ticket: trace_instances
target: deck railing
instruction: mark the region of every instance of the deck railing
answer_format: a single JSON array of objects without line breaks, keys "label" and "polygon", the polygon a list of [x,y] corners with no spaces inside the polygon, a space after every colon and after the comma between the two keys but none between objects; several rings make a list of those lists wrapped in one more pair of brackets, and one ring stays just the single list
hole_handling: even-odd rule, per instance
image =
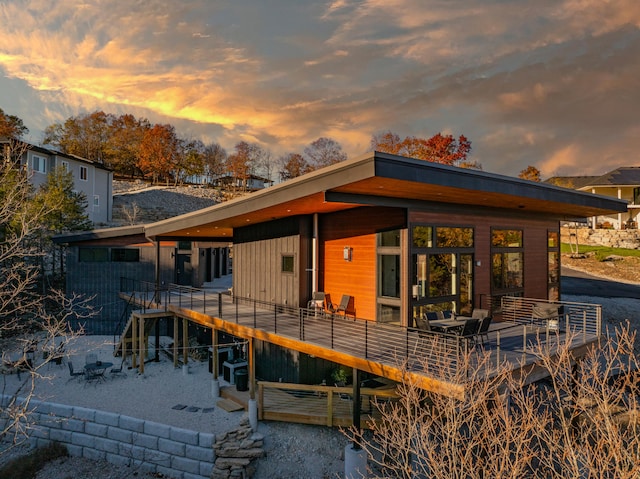
[{"label": "deck railing", "polygon": [[[228,291],[218,292],[173,284],[160,288],[149,282],[123,279],[120,286],[143,308],[166,309],[170,306],[195,311],[243,326],[261,330],[378,363],[393,366],[404,365],[408,370],[428,373],[430,369],[441,378],[460,378],[460,368],[473,344],[468,338],[428,331],[420,331],[415,328],[328,313],[321,310],[296,307],[235,296]],[[524,354],[541,331],[549,338],[557,337],[559,341],[564,332],[580,333],[583,342],[601,335],[601,306],[582,303],[557,302],[517,297],[504,297],[502,301],[501,322],[489,331],[489,341],[483,344],[483,349],[495,353],[493,362],[496,367],[514,351]],[[548,321],[543,323],[535,319],[533,313],[534,307],[541,304],[558,306],[560,314],[555,323]]]},{"label": "deck railing", "polygon": [[[348,427],[352,425],[353,413],[353,388],[324,385],[309,385],[285,383],[258,381],[258,416],[260,420],[275,420],[307,424]],[[378,402],[392,401],[399,398],[395,388],[388,388],[384,389],[361,387],[359,391],[362,411],[365,415],[364,426],[368,417],[379,417],[379,410],[376,406]]]}]

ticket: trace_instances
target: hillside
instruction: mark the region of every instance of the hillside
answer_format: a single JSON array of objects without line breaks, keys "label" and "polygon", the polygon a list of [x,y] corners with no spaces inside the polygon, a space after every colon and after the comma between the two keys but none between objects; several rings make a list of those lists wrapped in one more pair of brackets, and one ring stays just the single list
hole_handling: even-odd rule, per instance
[{"label": "hillside", "polygon": [[226,193],[217,189],[196,187],[192,186],[151,186],[140,181],[132,182],[113,180],[113,219],[109,225],[100,225],[108,227],[150,223],[208,207],[223,201],[230,196]]}]

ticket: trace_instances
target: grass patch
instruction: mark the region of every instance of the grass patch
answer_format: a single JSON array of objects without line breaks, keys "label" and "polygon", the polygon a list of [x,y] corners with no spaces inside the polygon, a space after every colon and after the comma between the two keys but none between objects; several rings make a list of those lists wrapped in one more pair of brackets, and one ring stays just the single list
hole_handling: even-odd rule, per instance
[{"label": "grass patch", "polygon": [[65,446],[55,442],[45,447],[36,449],[27,455],[13,460],[0,469],[0,479],[32,479],[44,466],[48,462],[55,459],[68,456],[68,452]]},{"label": "grass patch", "polygon": [[[594,252],[598,260],[602,261],[611,255],[640,257],[640,250],[636,249],[615,248],[603,246],[583,245],[579,245],[578,250],[580,254]],[[567,243],[561,243],[561,253],[571,254],[572,253],[570,245]]]}]

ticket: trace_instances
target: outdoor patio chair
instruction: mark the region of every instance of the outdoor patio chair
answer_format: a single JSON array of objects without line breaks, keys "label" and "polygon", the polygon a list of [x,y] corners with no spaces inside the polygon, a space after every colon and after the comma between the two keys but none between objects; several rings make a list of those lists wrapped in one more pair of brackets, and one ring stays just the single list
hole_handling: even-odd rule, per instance
[{"label": "outdoor patio chair", "polygon": [[74,370],[73,364],[72,361],[68,361],[68,366],[70,373],[70,380],[84,375],[84,371],[78,371]]},{"label": "outdoor patio chair", "polygon": [[342,295],[341,301],[339,305],[336,309],[335,313],[342,313],[345,319],[347,315],[352,315],[355,321],[355,312],[353,308],[353,297],[349,295]]},{"label": "outdoor patio chair", "polygon": [[427,332],[431,331],[431,327],[425,313],[422,317],[418,315],[415,319],[416,327],[417,328],[419,337],[429,337],[427,336],[429,335],[424,333]]},{"label": "outdoor patio chair", "polygon": [[439,312],[434,311],[430,311],[425,313],[424,312],[423,319],[429,323],[429,329],[432,331],[443,333],[444,331],[443,329],[435,325],[431,324],[432,321],[436,321],[443,318],[440,317],[440,316]]},{"label": "outdoor patio chair", "polygon": [[97,362],[97,354],[90,353],[86,355],[85,356],[85,364],[89,364]]},{"label": "outdoor patio chair", "polygon": [[492,316],[487,315],[481,319],[478,327],[476,344],[479,341],[484,346],[488,339],[488,331],[492,320]]},{"label": "outdoor patio chair", "polygon": [[466,320],[465,320],[463,324],[459,327],[453,330],[449,330],[450,332],[459,336],[466,339],[471,347],[475,346],[475,341],[479,326],[480,320],[476,318],[471,318]]},{"label": "outdoor patio chair", "polygon": [[124,358],[121,362],[119,367],[112,367],[110,371],[110,375],[113,376],[119,376],[123,375],[126,376],[126,373],[123,372],[123,366],[125,362]]},{"label": "outdoor patio chair", "polygon": [[488,316],[490,312],[486,309],[482,309],[474,308],[472,314],[472,318],[482,319]]},{"label": "outdoor patio chair", "polygon": [[310,309],[317,309],[319,304],[322,304],[323,308],[324,307],[325,297],[325,293],[323,292],[313,292],[312,297],[310,301],[308,301],[307,308]]},{"label": "outdoor patio chair", "polygon": [[331,296],[329,293],[325,293],[324,302],[324,307],[325,311],[332,313],[334,313],[337,307],[333,304],[331,300]]}]

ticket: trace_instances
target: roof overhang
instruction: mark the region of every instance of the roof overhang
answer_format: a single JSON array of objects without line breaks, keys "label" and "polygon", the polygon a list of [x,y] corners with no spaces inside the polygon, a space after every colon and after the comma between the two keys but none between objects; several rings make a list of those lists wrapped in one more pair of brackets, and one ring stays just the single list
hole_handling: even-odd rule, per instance
[{"label": "roof overhang", "polygon": [[150,224],[145,227],[146,236],[151,239],[184,239],[218,241],[232,241],[234,229],[291,216],[329,213],[366,205],[387,204],[392,200],[394,204],[444,204],[540,214],[560,220],[569,220],[626,211],[628,206],[625,201],[531,181],[469,169],[459,168],[377,152],[373,152],[358,158],[339,163],[246,196],[183,215]]},{"label": "roof overhang", "polygon": [[129,236],[141,235],[145,233],[144,225],[137,225],[133,226],[127,226],[76,232],[59,234],[52,237],[52,241],[57,244],[68,244],[78,242],[97,240]]}]

